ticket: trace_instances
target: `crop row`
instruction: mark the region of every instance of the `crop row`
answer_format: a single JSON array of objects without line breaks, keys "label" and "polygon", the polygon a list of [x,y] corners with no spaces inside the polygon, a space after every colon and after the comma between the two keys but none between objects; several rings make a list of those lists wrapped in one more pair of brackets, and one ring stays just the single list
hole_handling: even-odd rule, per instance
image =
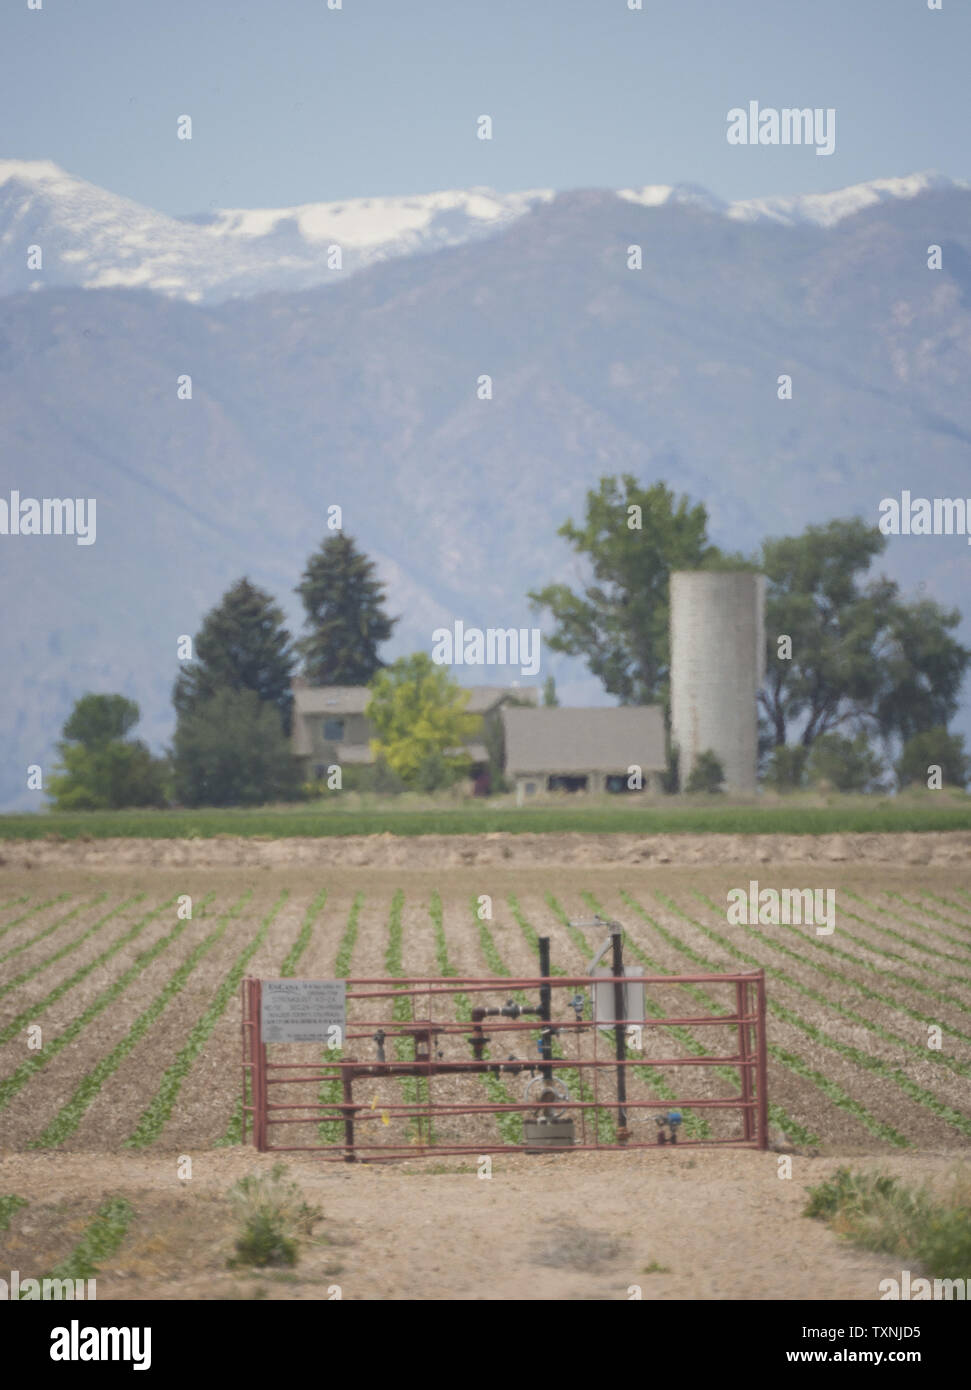
[{"label": "crop row", "polygon": [[[786,1112],[781,1106],[770,1100],[768,1106],[768,1116],[771,1123],[779,1127],[792,1141],[805,1147],[813,1147],[819,1144],[819,1137]],[[677,1040],[688,1054],[699,1057],[709,1055],[709,1046],[699,1041],[686,1025],[666,1025],[666,1031]],[[661,963],[649,955],[630,933],[624,931],[624,944],[648,973],[661,974],[669,973]],[[729,1012],[721,1002],[696,985],[684,984],[676,987],[712,1014],[721,1015]],[[741,1088],[738,1070],[727,1065],[707,1069],[728,1085],[736,1095]],[[584,899],[594,912],[603,913],[604,909],[591,894],[583,894]],[[800,1067],[799,1072],[806,1079],[812,1078]],[[706,1137],[710,1130],[700,1137]]]},{"label": "crop row", "polygon": [[46,900],[33,906],[2,928],[0,928],[0,938],[16,928],[31,917],[59,903],[67,901],[72,897],[70,893],[63,892],[55,897]]},{"label": "crop row", "polygon": [[[357,893],[350,909],[346,926],[338,946],[334,967],[334,978],[345,979],[350,975],[353,954],[359,931],[359,919],[364,900],[363,894]],[[318,1092],[318,1100],[323,1106],[334,1107],[342,1102],[343,1092],[341,1077],[337,1074],[328,1076],[321,1082]],[[318,1123],[318,1134],[326,1144],[338,1144],[344,1131],[341,1118],[325,1118]],[[343,1048],[323,1050],[322,1061],[324,1065],[339,1062],[343,1056]]]},{"label": "crop row", "polygon": [[[900,998],[876,991],[850,977],[847,973],[825,965],[778,942],[756,928],[742,924],[742,930],[750,937],[802,967],[816,972],[833,981],[843,990],[849,988],[890,1010],[899,1012],[929,1026],[938,1026],[941,1020],[909,1007]],[[845,1018],[872,1031],[875,1035],[904,1048],[925,1060],[930,1060],[951,1070],[960,1075],[971,1076],[971,1065],[945,1053],[919,1046],[828,997],[796,983],[787,973],[766,965],[766,973],[781,979]],[[714,913],[718,915],[718,905],[705,895],[694,891],[694,896]],[[971,1036],[948,1025],[947,1034],[970,1044]],[[755,957],[740,956],[747,961]]]},{"label": "crop row", "polygon": [[[327,891],[322,889],[309,905],[296,940],[284,959],[280,969],[280,978],[290,978],[295,975],[297,967],[311,940],[314,926],[327,900]],[[242,1141],[242,1124],[243,1106],[251,1104],[251,1088],[250,1075],[247,1070],[244,1074],[243,1092],[236,1098],[231,1116],[223,1136],[214,1142],[217,1147],[236,1145]]]},{"label": "crop row", "polygon": [[[96,996],[94,1000],[59,1034],[30,1055],[14,1072],[0,1082],[0,1110],[6,1107],[37,1071],[48,1065],[61,1051],[75,1040],[85,1027],[104,1011],[153,960],[184,932],[187,922],[180,919],[170,933],[136,956],[132,965]],[[140,934],[150,923],[175,902],[174,896],[139,920],[100,957],[84,967],[40,1001],[18,1015],[0,1035],[0,1042],[6,1042],[94,969]]]},{"label": "crop row", "polygon": [[158,1089],[126,1142],[127,1147],[144,1148],[158,1138],[171,1114],[183,1082],[231,999],[238,994],[240,983],[250,960],[266,939],[272,923],[289,896],[285,889],[261,922],[254,936],[238,955],[217,989],[210,1004],[191,1030],[186,1042],[162,1076]]},{"label": "crop row", "polygon": [[[804,1019],[777,1001],[769,1000],[769,1010],[807,1034],[814,1042],[838,1052],[856,1065],[876,1073],[890,1080],[912,1099],[943,1119],[965,1136],[971,1136],[971,1118],[952,1108],[908,1077],[899,1068],[830,1036],[816,1025]],[[766,974],[778,979],[788,987],[818,1003],[916,1056],[923,1062],[929,1056],[963,1075],[971,1075],[971,1067],[945,1055],[917,1045],[803,984],[776,967],[762,966]],[[757,958],[740,951],[718,933],[680,912],[669,900],[667,905],[737,959],[760,966]]]},{"label": "crop row", "polygon": [[145,894],[143,893],[125,900],[52,954],[13,978],[0,988],[0,997],[21,986],[81,947],[89,939],[111,920],[126,909],[144,900]]},{"label": "crop row", "polygon": [[[823,1030],[770,997],[766,1005],[770,1013],[806,1034],[813,1042],[837,1053],[856,1065],[875,1072],[896,1084],[907,1094],[959,1128],[966,1120],[892,1066],[832,1037]],[[898,1147],[908,1147],[910,1142],[893,1127],[880,1120],[829,1078],[823,1078],[825,1085],[820,1086],[834,1103],[855,1116],[872,1133]],[[717,970],[719,965],[688,946],[648,914],[639,903],[625,894],[627,901],[662,938],[702,968]],[[717,933],[688,917],[669,901],[662,898],[667,906],[691,925],[696,927],[734,957],[761,968],[761,962],[734,947]],[[769,1055],[792,1067],[793,1055],[769,1045]]]},{"label": "crop row", "polygon": [[66,925],[81,913],[97,905],[107,897],[107,893],[103,892],[89,901],[77,904],[68,913],[26,940],[0,954],[0,964],[31,948]]},{"label": "crop row", "polygon": [[71,1096],[37,1138],[30,1143],[31,1148],[57,1147],[75,1131],[87,1110],[96,1098],[108,1077],[113,1074],[167,1006],[184,987],[195,968],[224,935],[231,921],[241,913],[253,894],[249,889],[230,910],[217,920],[217,925],[203,940],[196,945],[183,963],[179,965],[148,1007],[141,1013],[118,1044],[85,1075]]},{"label": "crop row", "polygon": [[[403,930],[402,913],[405,896],[399,887],[393,895],[388,919],[388,944],[385,956],[385,967],[391,979],[399,979],[404,975],[403,958]],[[428,1082],[421,1078],[405,1076],[398,1078],[405,1105],[427,1107],[429,1096]],[[414,1022],[413,997],[395,997],[392,1007],[392,1021],[396,1026]],[[400,1063],[413,1063],[416,1055],[416,1039],[406,1036],[396,1036],[394,1042],[395,1060]],[[408,1121],[407,1132],[411,1138],[417,1140],[423,1129],[427,1129],[427,1142],[435,1142],[429,1117],[421,1126],[415,1116]]]}]

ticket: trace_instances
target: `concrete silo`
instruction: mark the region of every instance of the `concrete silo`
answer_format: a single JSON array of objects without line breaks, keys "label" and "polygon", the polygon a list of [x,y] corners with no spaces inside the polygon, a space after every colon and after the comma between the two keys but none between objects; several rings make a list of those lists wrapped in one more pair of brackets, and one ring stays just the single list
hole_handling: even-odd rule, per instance
[{"label": "concrete silo", "polygon": [[757,784],[757,693],[764,677],[765,646],[764,627],[765,576],[749,572],[673,572],[670,581],[671,687],[672,738],[680,750],[680,786],[685,787],[699,753],[712,749],[724,768],[726,791],[753,792]]}]

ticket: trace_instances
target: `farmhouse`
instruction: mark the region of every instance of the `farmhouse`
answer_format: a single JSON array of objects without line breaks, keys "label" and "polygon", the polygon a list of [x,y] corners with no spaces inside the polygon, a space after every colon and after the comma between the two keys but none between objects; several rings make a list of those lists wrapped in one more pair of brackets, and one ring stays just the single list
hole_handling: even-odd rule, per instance
[{"label": "farmhouse", "polygon": [[[295,755],[302,760],[304,774],[308,779],[325,777],[328,765],[348,766],[374,763],[370,742],[376,732],[364,713],[371,696],[366,686],[334,686],[312,687],[301,677],[292,681],[294,699],[292,747]],[[472,776],[477,775],[488,761],[487,741],[503,707],[513,701],[536,705],[537,687],[476,686],[471,688],[466,712],[482,717],[480,733],[464,747],[472,762]]]},{"label": "farmhouse", "polygon": [[505,750],[504,772],[514,782],[519,799],[547,790],[621,792],[656,786],[666,765],[663,716],[660,706],[629,706],[613,708],[502,708],[501,713]]}]

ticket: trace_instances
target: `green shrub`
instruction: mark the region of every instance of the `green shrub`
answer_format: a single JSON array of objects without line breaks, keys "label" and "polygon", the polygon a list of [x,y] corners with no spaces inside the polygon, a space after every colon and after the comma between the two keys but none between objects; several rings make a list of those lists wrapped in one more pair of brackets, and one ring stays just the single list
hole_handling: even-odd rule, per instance
[{"label": "green shrub", "polygon": [[965,752],[963,735],[949,734],[946,729],[939,727],[914,735],[904,746],[895,769],[899,787],[904,788],[913,784],[926,786],[931,766],[940,767],[942,785],[965,788],[971,778],[971,760]]},{"label": "green shrub", "polygon": [[298,1237],[312,1235],[314,1227],[322,1217],[321,1209],[307,1204],[297,1183],[285,1179],[286,1171],[284,1164],[276,1163],[269,1174],[257,1173],[241,1179],[230,1191],[229,1196],[242,1228],[235,1240],[235,1257],[229,1261],[230,1267],[241,1265],[267,1266],[276,1265],[294,1266],[298,1258]]},{"label": "green shrub", "polygon": [[828,733],[820,736],[813,742],[808,761],[809,778],[814,785],[832,788],[840,792],[872,793],[883,790],[882,781],[883,767],[880,759],[871,747],[866,735],[861,733],[851,739],[836,733]]},{"label": "green shrub", "polygon": [[768,761],[764,775],[765,785],[779,792],[791,791],[804,787],[806,780],[806,768],[808,757],[808,749],[801,745],[778,745],[773,749]]},{"label": "green shrub", "polygon": [[711,794],[720,793],[724,782],[724,768],[713,750],[707,749],[700,753],[696,759],[687,783],[686,790],[689,793],[705,792]]},{"label": "green shrub", "polygon": [[855,1174],[841,1167],[832,1178],[809,1191],[809,1199],[802,1214],[827,1221],[839,1233],[861,1248],[894,1255],[919,1263],[931,1278],[965,1278],[971,1265],[971,1178],[967,1171],[957,1171],[949,1191],[939,1197],[926,1186],[911,1189],[895,1178],[878,1174]]}]

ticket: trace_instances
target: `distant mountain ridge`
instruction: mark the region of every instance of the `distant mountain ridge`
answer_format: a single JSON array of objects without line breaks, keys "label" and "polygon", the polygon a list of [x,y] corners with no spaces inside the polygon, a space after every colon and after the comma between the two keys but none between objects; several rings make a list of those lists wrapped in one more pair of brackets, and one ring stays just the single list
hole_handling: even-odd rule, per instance
[{"label": "distant mountain ridge", "polygon": [[[550,189],[502,194],[483,187],[410,196],[362,198],[273,209],[215,209],[178,218],[167,216],[66,173],[50,161],[0,160],[0,294],[55,287],[143,289],[196,303],[208,303],[275,290],[292,291],[337,283],[347,274],[383,260],[455,246],[500,233],[529,212],[552,202],[556,194]],[[878,202],[916,198],[925,193],[966,186],[933,172],[876,180],[821,195],[767,197],[724,203],[696,185],[655,185],[617,191],[616,198],[654,208],[676,203],[697,206],[737,221],[830,226]],[[27,251],[37,245],[43,253],[42,270],[29,266]],[[328,253],[331,246],[341,247],[342,268],[335,270]]]},{"label": "distant mountain ridge", "polygon": [[[86,690],[125,692],[143,706],[142,734],[158,746],[170,737],[177,644],[242,574],[273,592],[296,629],[302,616],[292,589],[325,531],[327,505],[341,504],[344,527],[377,562],[400,623],[386,656],[430,646],[432,631],[458,619],[480,628],[535,626],[526,591],[554,579],[576,584],[580,574],[556,527],[582,512],[585,491],[605,472],[665,482],[708,506],[712,540],[732,550],[855,511],[876,524],[879,500],[907,489],[923,496],[967,496],[971,418],[971,190],[957,184],[900,180],[842,200],[866,204],[833,220],[838,203],[804,218],[798,201],[752,219],[728,214],[686,190],[629,197],[596,189],[542,198],[491,233],[417,255],[392,255],[326,287],[270,290],[256,273],[245,297],[193,304],[170,290],[59,287],[9,294],[0,301],[0,495],[97,498],[98,542],[79,547],[70,536],[0,536],[2,654],[0,806],[39,806],[43,797],[25,789],[28,765],[50,768],[54,745],[74,699]],[[971,611],[970,551],[963,537],[893,537],[881,565],[905,587]],[[552,663],[564,704],[605,700],[578,661]],[[6,215],[3,265],[54,204]],[[465,673],[473,683],[508,683],[508,669]],[[793,400],[777,399],[778,375],[792,375]],[[943,247],[943,269],[927,269],[928,245]],[[630,244],[643,246],[643,269],[628,269]],[[179,376],[192,376],[192,400],[178,399]],[[478,398],[481,376],[492,378],[492,400]]]}]

